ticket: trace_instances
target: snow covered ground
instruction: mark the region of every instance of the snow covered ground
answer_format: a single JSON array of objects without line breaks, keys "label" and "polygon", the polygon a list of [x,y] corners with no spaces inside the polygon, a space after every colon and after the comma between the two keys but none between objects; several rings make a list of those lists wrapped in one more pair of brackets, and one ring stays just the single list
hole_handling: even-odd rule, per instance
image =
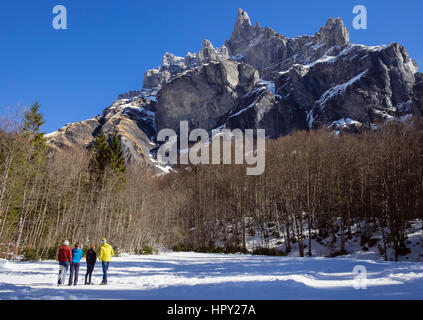
[{"label": "snow covered ground", "polygon": [[[423,299],[423,264],[416,262],[388,262],[350,258],[322,258],[276,257],[233,254],[207,254],[188,252],[162,252],[158,255],[146,256],[128,255],[114,258],[109,269],[109,286],[83,286],[83,280],[86,268],[85,262],[81,263],[80,284],[75,287],[60,287],[56,286],[58,267],[56,261],[35,262],[14,262],[0,261],[0,299],[123,299],[145,300],[150,299],[166,300],[205,299],[238,299],[242,300],[257,299]],[[367,281],[358,282],[354,269],[358,265],[366,267]],[[93,277],[97,285],[101,280],[101,265],[97,264]],[[366,284],[367,289],[355,289],[353,285]]]},{"label": "snow covered ground", "polygon": [[[381,252],[384,246],[380,228],[376,228],[375,224],[364,221],[360,221],[360,228],[356,222],[351,228],[352,234],[352,238],[347,238],[347,232],[345,229],[345,249],[347,253],[341,257],[348,258],[384,261],[384,256]],[[285,251],[285,239],[277,230],[276,223],[272,222],[266,223],[260,228],[253,224],[253,219],[249,218],[245,218],[245,225],[247,226],[246,243],[246,247],[251,252],[258,248],[273,248],[283,252]],[[399,256],[398,260],[405,262],[423,262],[423,221],[417,219],[409,222],[406,231],[406,245],[409,250],[409,252]],[[335,224],[339,226],[336,232],[336,240],[333,242],[333,233],[329,232],[326,237],[312,238],[312,257],[326,257],[331,256],[341,248],[340,218]],[[390,262],[395,260],[395,250],[390,242],[387,246],[387,258]],[[287,255],[290,257],[299,257],[298,242],[294,243],[291,242],[291,252]],[[306,256],[308,253],[308,225],[306,220],[304,227],[305,238],[304,243],[306,247],[304,251]],[[227,224],[229,233],[227,237],[233,237],[233,230],[236,226],[232,224]],[[223,231],[221,233],[220,246],[224,247],[225,241],[225,235]],[[361,233],[367,234],[367,240],[362,243]],[[238,223],[238,230],[242,230],[242,224]],[[389,236],[389,229],[385,229],[385,234]],[[263,234],[263,229],[267,234]],[[362,232],[358,232],[361,228]]]}]

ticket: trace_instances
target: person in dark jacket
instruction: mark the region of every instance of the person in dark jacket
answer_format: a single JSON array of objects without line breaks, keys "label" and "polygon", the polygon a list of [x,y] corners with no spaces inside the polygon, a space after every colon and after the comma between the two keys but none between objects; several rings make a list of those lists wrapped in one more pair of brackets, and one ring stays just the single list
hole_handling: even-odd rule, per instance
[{"label": "person in dark jacket", "polygon": [[93,272],[97,259],[97,255],[95,249],[95,245],[91,245],[93,246],[86,252],[86,256],[87,270],[85,277],[85,285],[93,285],[92,281],[91,283],[92,273]]},{"label": "person in dark jacket", "polygon": [[69,246],[69,242],[67,239],[61,247],[60,247],[58,255],[58,259],[60,268],[59,272],[58,281],[58,285],[64,285],[65,283],[66,275],[70,265],[72,261],[72,251],[70,247]]},{"label": "person in dark jacket", "polygon": [[83,256],[83,252],[80,248],[81,245],[77,242],[74,249],[72,249],[72,262],[70,270],[69,286],[73,285],[76,286],[78,282],[78,277],[80,264],[80,260]]}]

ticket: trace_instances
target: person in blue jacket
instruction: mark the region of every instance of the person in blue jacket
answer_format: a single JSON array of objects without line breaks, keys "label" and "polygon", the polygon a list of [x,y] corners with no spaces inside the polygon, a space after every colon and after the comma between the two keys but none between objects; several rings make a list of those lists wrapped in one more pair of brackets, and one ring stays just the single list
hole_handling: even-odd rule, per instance
[{"label": "person in blue jacket", "polygon": [[83,256],[83,251],[80,247],[82,246],[78,243],[76,243],[74,249],[72,249],[72,261],[70,271],[69,286],[73,285],[76,286],[78,282],[78,278],[80,263],[80,261]]}]

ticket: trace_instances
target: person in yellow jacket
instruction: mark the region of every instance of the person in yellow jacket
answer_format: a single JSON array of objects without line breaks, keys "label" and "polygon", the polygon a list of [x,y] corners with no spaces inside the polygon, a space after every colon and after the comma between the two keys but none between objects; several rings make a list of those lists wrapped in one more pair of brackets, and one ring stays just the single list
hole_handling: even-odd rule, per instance
[{"label": "person in yellow jacket", "polygon": [[111,257],[115,254],[114,253],[112,246],[108,244],[106,239],[102,237],[101,243],[102,241],[102,244],[100,248],[100,252],[98,258],[102,263],[103,275],[103,279],[101,285],[106,285],[108,284],[107,275],[108,270],[110,261],[111,261]]}]

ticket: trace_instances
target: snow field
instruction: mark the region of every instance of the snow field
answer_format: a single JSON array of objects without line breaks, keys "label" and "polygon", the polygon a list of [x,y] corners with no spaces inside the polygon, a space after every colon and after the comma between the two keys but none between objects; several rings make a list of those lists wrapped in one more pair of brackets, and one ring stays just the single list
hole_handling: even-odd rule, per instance
[{"label": "snow field", "polygon": [[[349,258],[311,258],[258,256],[235,254],[208,254],[188,252],[162,252],[158,255],[146,256],[128,255],[114,258],[109,268],[109,286],[100,286],[102,273],[101,264],[97,263],[93,276],[94,287],[83,285],[86,268],[85,260],[81,264],[78,287],[57,286],[58,263],[54,261],[34,262],[12,262],[0,261],[0,299],[34,299],[38,300],[51,299],[76,299],[80,300],[101,299],[170,300],[206,300],[227,299],[240,300],[263,299],[271,300],[288,299],[423,299],[423,264],[407,262],[387,262]],[[365,289],[354,289],[357,274],[353,272],[355,266],[365,266],[367,275]]]}]

